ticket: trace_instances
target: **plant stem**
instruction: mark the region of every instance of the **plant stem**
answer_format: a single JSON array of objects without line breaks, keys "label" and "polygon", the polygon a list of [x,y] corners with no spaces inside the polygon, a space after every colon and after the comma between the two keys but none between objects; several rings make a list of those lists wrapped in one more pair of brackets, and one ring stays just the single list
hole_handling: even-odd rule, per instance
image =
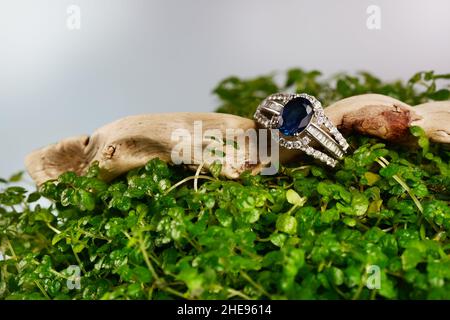
[{"label": "plant stem", "polygon": [[72,245],[72,250],[77,261],[77,262],[79,265],[83,273],[85,274],[87,273],[78,255],[73,248],[73,247]]},{"label": "plant stem", "polygon": [[233,297],[234,296],[238,296],[246,300],[253,300],[252,298],[239,291],[234,289],[228,288],[227,290],[230,294],[227,298]]},{"label": "plant stem", "polygon": [[191,176],[184,179],[178,182],[169,188],[164,194],[165,195],[169,194],[169,193],[180,185],[186,182],[191,180],[200,178],[208,180],[214,181],[216,180],[212,178],[209,176],[203,175],[199,175],[197,176]]},{"label": "plant stem", "polygon": [[53,231],[57,234],[60,234],[61,232],[61,231],[52,226],[49,222],[46,224],[52,231]]},{"label": "plant stem", "polygon": [[44,296],[49,300],[51,300],[51,298],[44,289],[41,285],[38,280],[36,280],[34,281],[37,286]]},{"label": "plant stem", "polygon": [[196,193],[198,190],[198,178],[200,175],[201,170],[203,167],[205,162],[202,162],[198,167],[195,174],[194,185],[194,189]]},{"label": "plant stem", "polygon": [[366,270],[364,267],[363,272],[363,273],[361,281],[357,290],[352,298],[352,300],[358,300],[360,295],[361,294],[365,284],[366,284],[367,279],[366,276]]},{"label": "plant stem", "polygon": [[13,247],[10,241],[9,242],[9,238],[5,236],[6,241],[9,248],[11,252],[13,258],[15,262],[15,266],[18,272],[20,272],[20,270],[17,261],[18,263],[18,259],[16,255]]},{"label": "plant stem", "polygon": [[142,234],[140,232],[139,237],[139,247],[142,254],[144,258],[144,260],[154,279],[159,283],[160,281],[159,277],[156,272],[147,254],[144,242],[142,238]]},{"label": "plant stem", "polygon": [[[417,198],[412,192],[412,191],[409,187],[399,176],[395,174],[393,177],[404,189],[409,195],[421,213],[423,213],[423,208],[420,202]],[[383,168],[385,167],[389,164],[388,160],[381,156],[376,160]]]},{"label": "plant stem", "polygon": [[271,298],[270,294],[261,286],[254,281],[245,271],[241,270],[240,272],[244,279],[245,279],[256,289],[262,294],[268,297],[269,298]]},{"label": "plant stem", "polygon": [[161,288],[161,289],[174,295],[184,299],[191,300],[189,297],[187,297],[183,294],[169,287],[165,287]]}]

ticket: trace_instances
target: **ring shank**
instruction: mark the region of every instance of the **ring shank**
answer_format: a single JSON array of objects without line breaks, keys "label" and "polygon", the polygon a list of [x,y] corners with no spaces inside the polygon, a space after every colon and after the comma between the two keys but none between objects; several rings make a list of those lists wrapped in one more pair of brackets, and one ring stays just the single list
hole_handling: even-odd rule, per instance
[{"label": "ring shank", "polygon": [[326,150],[330,151],[333,155],[339,159],[343,158],[345,152],[339,144],[324,130],[318,125],[312,122],[306,129],[310,137],[323,146]]}]

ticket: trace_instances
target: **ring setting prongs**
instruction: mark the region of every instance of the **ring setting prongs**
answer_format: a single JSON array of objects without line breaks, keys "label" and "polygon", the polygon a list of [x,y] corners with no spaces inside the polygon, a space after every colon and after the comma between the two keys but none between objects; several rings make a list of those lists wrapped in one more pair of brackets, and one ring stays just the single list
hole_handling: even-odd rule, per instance
[{"label": "ring setting prongs", "polygon": [[[313,96],[303,93],[296,94],[284,93],[277,93],[269,96],[259,105],[254,115],[255,121],[261,126],[268,129],[279,129],[277,130],[271,130],[273,139],[281,146],[288,149],[298,149],[334,168],[338,161],[342,159],[349,146],[346,140],[325,114],[321,103]],[[322,150],[316,149],[312,142],[320,146]]]}]

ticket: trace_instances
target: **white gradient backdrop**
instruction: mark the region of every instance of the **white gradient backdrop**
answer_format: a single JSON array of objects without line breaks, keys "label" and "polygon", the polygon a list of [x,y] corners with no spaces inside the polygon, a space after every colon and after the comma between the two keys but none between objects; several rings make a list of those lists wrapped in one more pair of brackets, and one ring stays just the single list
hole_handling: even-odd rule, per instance
[{"label": "white gradient backdrop", "polygon": [[[342,71],[368,70],[387,80],[407,78],[416,71],[433,69],[439,72],[450,72],[450,0],[345,0],[341,1],[309,0],[69,0],[0,0],[0,176],[6,177],[15,171],[23,169],[23,158],[29,151],[69,136],[90,133],[99,126],[126,115],[142,113],[188,111],[212,111],[218,104],[210,92],[218,81],[230,75],[248,77],[270,72],[282,72],[291,67],[316,68],[329,75]],[[67,8],[71,3],[81,7],[81,31],[70,31],[66,28]],[[366,26],[366,9],[371,3],[381,8],[381,30],[368,30]]]}]

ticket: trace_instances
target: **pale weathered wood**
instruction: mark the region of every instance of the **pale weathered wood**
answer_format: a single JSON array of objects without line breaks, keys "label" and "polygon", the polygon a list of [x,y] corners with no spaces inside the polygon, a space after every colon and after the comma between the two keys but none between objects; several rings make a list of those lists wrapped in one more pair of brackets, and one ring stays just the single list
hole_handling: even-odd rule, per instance
[{"label": "pale weathered wood", "polygon": [[[170,136],[175,129],[183,128],[192,133],[194,121],[202,121],[204,131],[211,129],[217,129],[224,133],[227,128],[240,128],[244,130],[255,127],[254,121],[237,116],[217,113],[163,113],[132,116],[118,120],[99,129],[90,136],[81,136],[65,139],[56,144],[51,145],[33,152],[27,156],[25,162],[28,172],[38,185],[50,179],[56,179],[62,172],[71,171],[82,174],[93,161],[98,161],[103,179],[110,180],[132,169],[143,165],[152,158],[158,157],[171,163],[171,152],[175,143]],[[341,100],[325,108],[325,113],[344,134],[352,131],[375,136],[391,141],[406,142],[412,139],[408,129],[411,125],[418,125],[423,128],[432,142],[450,143],[450,101],[440,102],[432,102],[413,107],[387,96],[372,94],[366,94]],[[248,163],[248,150],[244,150],[244,161],[239,161],[240,165],[234,165],[234,161],[225,161],[221,174],[230,178],[237,178],[245,169],[257,174],[265,164],[259,162],[255,164]],[[289,161],[298,156],[299,152],[280,149],[280,162]],[[198,159],[193,159],[193,163],[199,163]],[[208,170],[208,163],[203,167]],[[194,164],[191,169],[197,169]]]},{"label": "pale weathered wood", "polygon": [[343,99],[331,105],[324,110],[327,115],[339,129],[345,132],[354,131],[364,134],[370,134],[387,140],[396,141],[402,141],[411,139],[409,132],[409,127],[416,125],[422,127],[431,141],[442,143],[450,143],[450,101],[436,102],[431,102],[412,107],[396,99],[387,96],[376,94],[366,94]]}]

